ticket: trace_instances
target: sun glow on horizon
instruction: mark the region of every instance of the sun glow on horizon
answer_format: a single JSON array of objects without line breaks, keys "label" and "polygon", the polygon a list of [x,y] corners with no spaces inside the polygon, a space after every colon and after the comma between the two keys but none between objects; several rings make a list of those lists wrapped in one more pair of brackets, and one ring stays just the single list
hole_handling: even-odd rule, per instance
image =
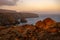
[{"label": "sun glow on horizon", "polygon": [[19,0],[15,6],[4,6],[0,7],[0,8],[5,9],[13,10],[22,11],[44,11],[48,10],[51,11],[52,10],[53,11],[58,9],[58,7],[55,1],[56,0]]}]

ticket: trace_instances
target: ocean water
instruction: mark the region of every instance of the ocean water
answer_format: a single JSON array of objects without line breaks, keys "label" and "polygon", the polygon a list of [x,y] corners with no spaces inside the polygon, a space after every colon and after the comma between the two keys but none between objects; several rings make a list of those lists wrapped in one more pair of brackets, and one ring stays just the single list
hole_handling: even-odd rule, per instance
[{"label": "ocean water", "polygon": [[51,18],[57,22],[60,22],[60,15],[56,14],[48,14],[50,15],[46,14],[39,14],[39,17],[35,18],[26,18],[27,22],[28,23],[21,23],[22,25],[27,24],[34,24],[34,26],[36,22],[40,20],[42,20],[42,21],[46,18]]}]

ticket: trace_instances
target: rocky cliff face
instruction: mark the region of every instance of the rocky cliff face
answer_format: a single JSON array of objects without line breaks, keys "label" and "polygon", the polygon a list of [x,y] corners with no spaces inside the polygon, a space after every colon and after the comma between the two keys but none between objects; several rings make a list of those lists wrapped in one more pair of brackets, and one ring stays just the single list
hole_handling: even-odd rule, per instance
[{"label": "rocky cliff face", "polygon": [[47,18],[42,21],[38,21],[36,24],[37,27],[43,28],[47,30],[48,28],[53,27],[56,25],[56,21],[55,21],[50,18]]},{"label": "rocky cliff face", "polygon": [[29,18],[34,18],[38,17],[38,15],[33,13],[27,12],[19,12],[12,10],[10,10],[0,9],[0,15],[2,13],[8,15],[10,15],[16,18],[24,18],[22,17]]},{"label": "rocky cliff face", "polygon": [[37,22],[36,23],[35,25],[25,24],[27,25],[17,26],[19,25],[13,26],[13,25],[9,27],[4,26],[0,26],[0,40],[60,40],[60,25],[59,27],[60,23],[55,21],[50,18],[47,18],[42,21],[41,20]]},{"label": "rocky cliff face", "polygon": [[0,9],[0,25],[13,25],[20,24],[20,21],[17,20],[21,19],[21,23],[26,23],[28,21],[24,18],[33,18],[38,17],[38,15],[33,13],[29,13],[21,12],[17,12],[12,10],[8,10]]},{"label": "rocky cliff face", "polygon": [[18,20],[10,15],[1,13],[0,16],[0,25],[4,26],[9,25],[14,25],[18,24]]}]

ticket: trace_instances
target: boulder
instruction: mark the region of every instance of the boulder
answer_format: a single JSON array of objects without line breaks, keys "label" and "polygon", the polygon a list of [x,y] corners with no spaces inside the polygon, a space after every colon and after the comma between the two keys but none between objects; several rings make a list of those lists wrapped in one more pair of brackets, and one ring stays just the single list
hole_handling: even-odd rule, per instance
[{"label": "boulder", "polygon": [[47,18],[42,21],[45,23],[45,29],[48,29],[52,27],[55,27],[56,23],[56,21],[50,18]]},{"label": "boulder", "polygon": [[47,18],[42,21],[45,23],[45,24],[50,26],[51,25],[57,24],[56,23],[56,21],[50,18]]},{"label": "boulder", "polygon": [[[42,21],[41,20],[36,22],[35,26],[41,29],[45,30],[49,32],[50,30],[50,32],[54,31],[56,31],[56,29],[54,28],[56,25],[56,21],[54,21],[54,20],[50,18],[47,18]],[[51,30],[52,30],[53,31],[51,31]]]}]

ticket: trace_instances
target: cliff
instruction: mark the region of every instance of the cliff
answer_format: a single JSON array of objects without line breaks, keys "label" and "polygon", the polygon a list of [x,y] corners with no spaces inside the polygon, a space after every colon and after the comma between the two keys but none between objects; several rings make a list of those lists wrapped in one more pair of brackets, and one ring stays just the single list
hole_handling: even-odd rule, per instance
[{"label": "cliff", "polygon": [[15,26],[12,26],[8,27],[4,26],[0,26],[0,40],[60,40],[60,25],[59,27],[60,23],[60,22],[57,22],[50,18],[47,18],[45,19],[41,21],[42,20],[37,21],[35,25],[25,24],[27,25],[17,26],[19,25]]},{"label": "cliff", "polygon": [[[5,25],[3,26],[8,25],[15,25],[23,22],[24,23],[25,23],[28,21],[24,18],[34,18],[38,17],[38,15],[33,13],[29,13],[25,12],[27,13],[23,12],[18,12],[11,10],[0,9],[0,25]],[[20,19],[22,21],[17,21]]]},{"label": "cliff", "polygon": [[0,15],[2,13],[6,15],[10,15],[14,17],[21,18],[25,17],[26,18],[34,18],[38,17],[38,15],[33,13],[27,12],[17,12],[13,10],[10,10],[0,9]]}]

